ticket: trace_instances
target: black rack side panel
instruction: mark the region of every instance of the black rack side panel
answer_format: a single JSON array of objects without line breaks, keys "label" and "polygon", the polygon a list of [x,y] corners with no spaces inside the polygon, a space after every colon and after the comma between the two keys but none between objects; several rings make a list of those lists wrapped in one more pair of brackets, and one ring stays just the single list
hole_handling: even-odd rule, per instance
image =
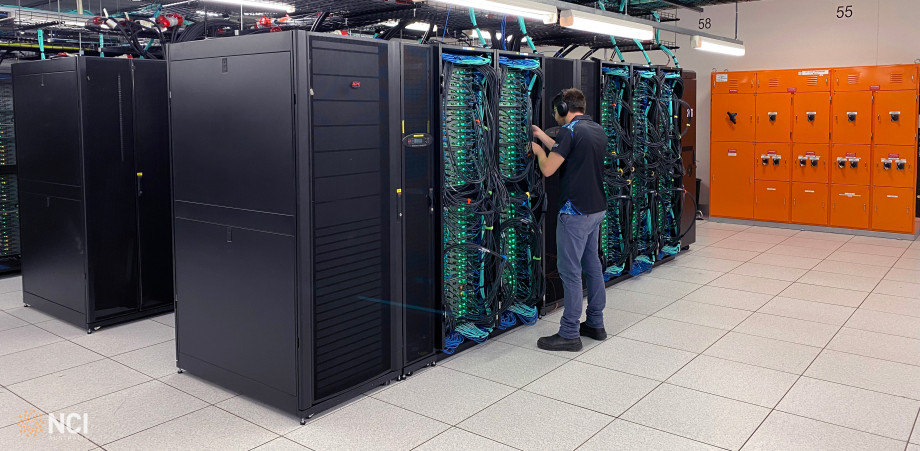
[{"label": "black rack side panel", "polygon": [[577,61],[579,74],[578,76],[579,82],[579,87],[583,92],[587,100],[586,113],[596,121],[600,121],[599,114],[601,93],[599,92],[600,84],[600,65],[598,61],[592,60]]},{"label": "black rack side panel", "polygon": [[289,33],[275,33],[246,39],[224,39],[191,43],[170,49],[171,124],[173,173],[177,348],[178,367],[286,409],[297,409],[296,245],[295,150],[294,143],[292,38]]},{"label": "black rack side panel", "polygon": [[682,99],[689,104],[694,113],[694,117],[688,118],[683,108],[680,113],[681,131],[687,122],[691,125],[681,140],[682,163],[684,167],[683,187],[689,195],[684,197],[681,209],[681,233],[685,234],[681,242],[684,248],[696,242],[695,216],[698,209],[699,195],[696,182],[697,173],[696,152],[697,118],[695,117],[696,107],[697,79],[694,71],[682,70],[681,75],[683,80],[684,88]]},{"label": "black rack side panel", "polygon": [[48,72],[34,63],[13,65],[12,69],[14,80],[14,113],[16,118],[21,226],[23,287],[25,299],[33,296],[57,305],[75,321],[86,321],[85,259],[86,255],[83,210],[83,188],[81,142],[80,88],[75,58],[52,63],[54,71]]},{"label": "black rack side panel", "polygon": [[392,370],[392,302],[390,284],[390,175],[388,44],[382,42],[334,39],[312,36],[308,40],[311,60],[313,161],[314,222],[313,337],[314,353],[313,358],[314,400],[322,400]]}]

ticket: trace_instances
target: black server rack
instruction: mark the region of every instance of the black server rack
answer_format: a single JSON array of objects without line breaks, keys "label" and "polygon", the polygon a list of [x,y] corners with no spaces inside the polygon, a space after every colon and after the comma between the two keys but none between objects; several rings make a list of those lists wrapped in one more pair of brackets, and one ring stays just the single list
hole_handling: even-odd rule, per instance
[{"label": "black server rack", "polygon": [[87,327],[88,332],[106,325],[173,310],[168,134],[168,110],[166,64],[159,61],[73,57],[13,64],[14,97],[21,231],[23,293],[25,303],[69,322]]},{"label": "black server rack", "polygon": [[682,152],[682,162],[684,167],[683,188],[687,191],[681,213],[681,229],[685,234],[681,242],[685,249],[696,242],[696,231],[695,222],[698,209],[699,190],[697,179],[696,143],[697,129],[695,114],[696,109],[697,79],[695,71],[683,70],[681,74],[684,89],[682,99],[688,105],[689,111],[682,111],[681,119],[688,128],[681,140]]},{"label": "black server rack", "polygon": [[12,78],[9,74],[2,74],[0,78],[0,274],[19,271],[20,265],[19,211],[17,188],[18,184],[16,158],[15,133],[13,115],[13,101]]},{"label": "black server rack", "polygon": [[[173,166],[177,350],[177,366],[193,374],[306,417],[399,376],[404,364],[402,295],[401,207],[418,208],[420,184],[414,182],[411,200],[401,198],[399,95],[411,95],[412,87],[401,88],[395,44],[383,41],[293,31],[175,44],[168,49],[170,87]],[[408,178],[425,177],[424,169]],[[419,288],[409,283],[407,289],[414,294]]]}]

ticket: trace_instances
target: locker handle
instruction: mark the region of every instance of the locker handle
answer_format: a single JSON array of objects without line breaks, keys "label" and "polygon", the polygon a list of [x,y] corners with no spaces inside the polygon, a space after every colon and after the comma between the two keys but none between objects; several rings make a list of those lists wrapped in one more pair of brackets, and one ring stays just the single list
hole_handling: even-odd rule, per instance
[{"label": "locker handle", "polygon": [[737,118],[736,118],[738,113],[727,112],[728,117],[729,115],[729,119],[733,124],[737,124]]}]

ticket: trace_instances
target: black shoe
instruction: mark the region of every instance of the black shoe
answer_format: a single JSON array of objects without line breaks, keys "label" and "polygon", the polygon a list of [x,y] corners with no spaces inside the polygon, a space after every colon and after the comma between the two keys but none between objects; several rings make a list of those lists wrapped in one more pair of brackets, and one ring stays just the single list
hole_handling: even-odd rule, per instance
[{"label": "black shoe", "polygon": [[595,328],[587,326],[586,323],[581,323],[579,332],[581,336],[585,336],[593,339],[599,341],[604,341],[607,337],[607,333],[603,327],[599,328]]},{"label": "black shoe", "polygon": [[583,346],[580,338],[570,339],[563,338],[558,333],[551,336],[539,338],[537,344],[538,348],[551,351],[567,351],[576,352],[581,351]]}]

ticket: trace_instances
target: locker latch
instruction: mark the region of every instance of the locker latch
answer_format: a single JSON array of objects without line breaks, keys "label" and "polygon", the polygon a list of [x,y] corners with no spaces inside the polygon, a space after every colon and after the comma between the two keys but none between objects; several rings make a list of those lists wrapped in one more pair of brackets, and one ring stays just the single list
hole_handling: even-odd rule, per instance
[{"label": "locker latch", "polygon": [[856,157],[852,157],[848,158],[850,165],[851,168],[856,169],[858,168],[858,163],[859,165],[860,158]]},{"label": "locker latch", "polygon": [[772,156],[773,164],[774,166],[778,166],[780,164],[781,156],[779,155],[774,155]]},{"label": "locker latch", "polygon": [[905,170],[906,166],[906,160],[904,159],[898,159],[897,162],[896,166],[898,170]]},{"label": "locker latch", "polygon": [[839,168],[845,168],[846,166],[847,158],[842,157],[838,157],[837,160],[837,164]]},{"label": "locker latch", "polygon": [[806,114],[808,122],[814,122],[816,117],[816,112],[807,112]]},{"label": "locker latch", "polygon": [[818,162],[820,158],[819,156],[810,156],[809,159],[811,161],[811,165],[812,167],[816,167],[818,166]]},{"label": "locker latch", "polygon": [[777,117],[777,112],[768,112],[768,117],[771,122],[775,122]]},{"label": "locker latch", "polygon": [[737,124],[737,115],[738,113],[727,112],[728,115],[730,120],[733,124]]},{"label": "locker latch", "polygon": [[769,164],[770,159],[771,159],[769,155],[763,154],[762,156],[761,154],[762,165],[766,166],[767,165]]},{"label": "locker latch", "polygon": [[849,112],[847,113],[848,121],[852,122],[856,122],[857,112]]},{"label": "locker latch", "polygon": [[799,164],[801,167],[805,167],[807,164],[808,158],[800,155],[799,157],[798,155],[798,160]]},{"label": "locker latch", "polygon": [[892,160],[887,158],[882,158],[881,160],[883,167],[884,170],[891,170],[892,166]]},{"label": "locker latch", "polygon": [[899,121],[900,111],[892,111],[888,114],[890,114],[891,120],[893,122],[897,122]]}]

